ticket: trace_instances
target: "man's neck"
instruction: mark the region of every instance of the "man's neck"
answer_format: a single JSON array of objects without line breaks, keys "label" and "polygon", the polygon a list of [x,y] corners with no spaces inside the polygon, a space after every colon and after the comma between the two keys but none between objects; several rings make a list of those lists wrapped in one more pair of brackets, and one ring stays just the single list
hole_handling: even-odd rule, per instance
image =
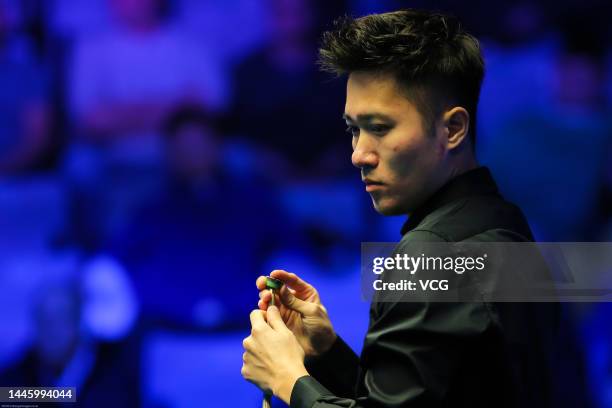
[{"label": "man's neck", "polygon": [[455,178],[460,175],[481,166],[473,156],[467,159],[460,162],[456,165],[451,168],[450,175],[447,180],[447,182]]},{"label": "man's neck", "polygon": [[402,235],[417,226],[422,219],[431,212],[448,203],[470,195],[497,194],[497,187],[489,171],[486,167],[478,167],[472,169],[462,168],[462,172],[457,171],[457,175],[451,178],[416,209],[408,214],[409,218],[402,229]]}]

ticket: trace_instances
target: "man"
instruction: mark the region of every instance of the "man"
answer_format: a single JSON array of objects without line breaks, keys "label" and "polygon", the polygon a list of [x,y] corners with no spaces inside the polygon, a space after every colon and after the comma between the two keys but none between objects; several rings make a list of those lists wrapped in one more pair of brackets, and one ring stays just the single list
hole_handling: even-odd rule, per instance
[{"label": "man", "polygon": [[[533,241],[530,229],[519,209],[501,198],[489,170],[479,166],[474,155],[476,108],[485,68],[477,40],[462,30],[456,19],[433,13],[408,10],[342,20],[334,32],[325,33],[320,53],[322,68],[349,76],[344,117],[353,139],[352,163],[358,168],[376,210],[383,215],[409,214],[398,249],[408,251],[420,242],[491,241]],[[279,307],[269,306],[271,296],[262,276],[256,281],[260,292],[259,310],[251,312],[252,334],[244,340],[242,375],[265,391],[271,392],[294,408],[351,407],[550,407],[546,346],[554,332],[547,322],[554,323],[555,307],[533,307],[529,304],[372,302],[369,326],[360,358],[337,336],[315,288],[291,273],[276,269],[270,275],[286,283],[280,294]]]}]

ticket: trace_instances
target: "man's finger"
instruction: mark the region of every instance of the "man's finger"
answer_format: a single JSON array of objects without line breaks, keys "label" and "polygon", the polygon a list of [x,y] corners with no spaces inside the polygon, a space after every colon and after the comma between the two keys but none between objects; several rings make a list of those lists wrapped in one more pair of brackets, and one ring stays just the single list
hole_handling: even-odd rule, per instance
[{"label": "man's finger", "polygon": [[256,281],[256,285],[257,287],[260,291],[265,289],[266,287],[266,276],[259,276]]},{"label": "man's finger", "polygon": [[270,276],[276,279],[283,281],[284,284],[295,290],[300,291],[310,289],[312,286],[300,278],[296,274],[281,270],[275,270],[270,273]]},{"label": "man's finger", "polygon": [[[267,310],[267,309],[271,302],[271,296],[267,296],[265,297],[264,297],[258,301],[258,308],[261,310]],[[275,305],[279,305],[281,302],[280,296],[276,295],[275,295]]]},{"label": "man's finger", "polygon": [[281,289],[281,297],[283,305],[300,313],[304,315],[312,315],[316,311],[317,305],[313,303],[304,301],[296,297],[286,286]]},{"label": "man's finger", "polygon": [[[268,305],[271,301],[272,296],[270,292],[271,291],[261,291],[259,295],[260,301],[259,299],[258,304],[262,310],[266,310]],[[277,306],[281,300],[280,296],[277,294],[274,295],[275,303]]]},{"label": "man's finger", "polygon": [[271,292],[268,290],[263,290],[259,292],[259,298],[262,300],[269,301],[271,296]]},{"label": "man's finger", "polygon": [[269,306],[267,310],[267,320],[269,325],[275,330],[279,331],[288,329],[285,324],[281,317],[279,309],[275,306]]},{"label": "man's finger", "polygon": [[251,325],[253,329],[261,329],[269,327],[266,323],[266,321],[264,315],[265,312],[262,310],[256,309],[251,312],[249,318],[250,316]]}]

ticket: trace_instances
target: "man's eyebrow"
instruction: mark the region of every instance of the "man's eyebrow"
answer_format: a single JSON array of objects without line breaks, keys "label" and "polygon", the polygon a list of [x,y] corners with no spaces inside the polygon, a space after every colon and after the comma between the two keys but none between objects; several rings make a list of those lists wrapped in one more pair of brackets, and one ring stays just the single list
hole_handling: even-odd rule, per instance
[{"label": "man's eyebrow", "polygon": [[[370,122],[376,119],[391,122],[396,122],[392,118],[387,115],[381,113],[377,113],[373,113],[359,114],[356,120],[357,122],[366,123]],[[345,113],[342,117],[345,121],[355,122],[355,120],[349,115]]]}]

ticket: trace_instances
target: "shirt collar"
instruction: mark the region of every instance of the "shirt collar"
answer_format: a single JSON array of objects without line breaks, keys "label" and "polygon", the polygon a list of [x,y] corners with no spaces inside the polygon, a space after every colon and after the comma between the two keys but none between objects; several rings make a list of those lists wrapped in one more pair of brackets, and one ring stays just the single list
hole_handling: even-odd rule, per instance
[{"label": "shirt collar", "polygon": [[468,196],[498,194],[498,189],[489,169],[483,166],[468,171],[450,180],[438,190],[422,205],[413,212],[403,226],[400,233],[404,235],[408,232],[413,229],[429,214],[441,207],[449,203]]}]

